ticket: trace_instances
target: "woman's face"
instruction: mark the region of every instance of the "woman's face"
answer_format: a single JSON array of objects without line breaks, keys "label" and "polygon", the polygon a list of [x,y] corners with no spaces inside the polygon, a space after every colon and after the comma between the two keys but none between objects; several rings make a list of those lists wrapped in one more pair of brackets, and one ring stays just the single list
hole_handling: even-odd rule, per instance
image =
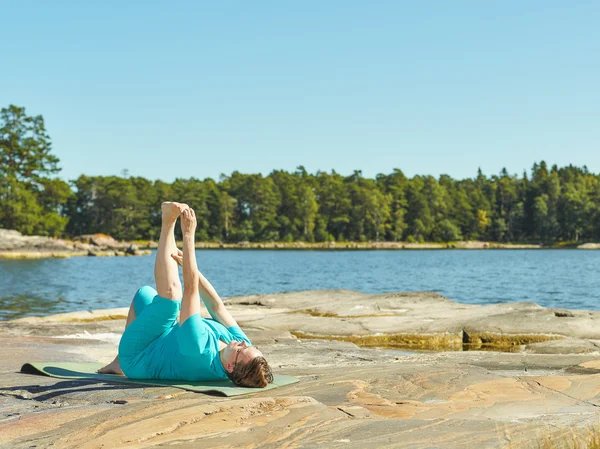
[{"label": "woman's face", "polygon": [[245,341],[240,342],[232,339],[224,350],[224,359],[226,363],[225,369],[229,372],[233,372],[236,364],[246,364],[257,357],[262,356],[262,354],[259,350],[252,346],[248,346]]}]

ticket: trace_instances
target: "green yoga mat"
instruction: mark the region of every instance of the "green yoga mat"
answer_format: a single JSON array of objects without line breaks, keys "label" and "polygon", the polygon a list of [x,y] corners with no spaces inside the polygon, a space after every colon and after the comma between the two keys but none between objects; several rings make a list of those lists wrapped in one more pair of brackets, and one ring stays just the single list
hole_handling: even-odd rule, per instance
[{"label": "green yoga mat", "polygon": [[295,377],[282,375],[274,376],[274,382],[263,388],[252,388],[236,387],[229,380],[192,382],[188,381],[141,379],[130,379],[124,376],[108,374],[102,374],[95,372],[104,365],[100,363],[54,362],[37,362],[33,363],[25,363],[21,368],[21,372],[30,374],[45,375],[58,378],[72,379],[93,380],[131,384],[173,387],[196,392],[211,393],[217,393],[228,397],[260,392],[299,382]]}]

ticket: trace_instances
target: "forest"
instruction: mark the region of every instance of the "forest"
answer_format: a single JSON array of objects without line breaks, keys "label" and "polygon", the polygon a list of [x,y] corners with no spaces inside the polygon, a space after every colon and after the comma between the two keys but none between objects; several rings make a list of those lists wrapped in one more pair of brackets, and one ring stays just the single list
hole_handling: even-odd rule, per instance
[{"label": "forest", "polygon": [[250,242],[398,241],[417,242],[448,242],[466,240],[549,243],[600,240],[600,175],[592,173],[585,167],[547,165],[544,161],[534,162],[529,172],[510,174],[503,168],[497,175],[487,176],[479,170],[472,179],[454,179],[446,174],[436,177],[425,175],[406,177],[400,168],[391,168],[388,174],[379,174],[373,179],[364,177],[359,169],[346,176],[335,171],[308,173],[301,165],[294,171],[274,170],[267,175],[236,172],[221,175],[218,179],[176,179],[173,183],[128,176],[81,176],[68,182],[60,178],[59,160],[52,152],[52,144],[42,116],[28,116],[24,108],[12,105],[0,111],[0,228],[15,229],[27,235],[66,237],[95,233],[105,233],[122,240],[156,240],[160,230],[160,202],[167,200],[185,202],[195,209],[198,220],[197,241]]}]

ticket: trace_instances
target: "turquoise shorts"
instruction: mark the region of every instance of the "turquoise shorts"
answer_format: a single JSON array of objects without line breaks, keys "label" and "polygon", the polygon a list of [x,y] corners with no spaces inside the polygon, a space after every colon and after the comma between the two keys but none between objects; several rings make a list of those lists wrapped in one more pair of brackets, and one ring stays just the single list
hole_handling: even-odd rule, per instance
[{"label": "turquoise shorts", "polygon": [[146,349],[158,339],[169,333],[176,324],[181,305],[181,300],[170,300],[159,295],[155,289],[149,286],[144,286],[137,291],[133,299],[133,304],[136,315],[136,319],[125,330],[121,338],[118,351],[121,368],[125,373],[132,372],[143,356]]}]

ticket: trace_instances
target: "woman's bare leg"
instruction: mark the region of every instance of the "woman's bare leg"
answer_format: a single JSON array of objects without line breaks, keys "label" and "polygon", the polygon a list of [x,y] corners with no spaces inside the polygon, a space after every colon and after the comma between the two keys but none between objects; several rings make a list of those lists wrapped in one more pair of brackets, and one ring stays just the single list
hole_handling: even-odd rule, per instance
[{"label": "woman's bare leg", "polygon": [[[123,371],[121,369],[119,361],[118,353],[114,360],[110,363],[97,371],[98,373],[107,374],[112,374],[123,375]],[[126,322],[125,329],[135,320],[136,316],[133,299],[128,312],[128,316]]]},{"label": "woman's bare leg", "polygon": [[[182,211],[188,208],[186,204],[166,202],[161,205],[162,211],[162,225],[155,262],[154,271],[155,280],[158,294],[168,299],[175,300],[182,298],[182,287],[179,277],[178,266],[171,256],[171,254],[177,254],[177,249],[174,234],[175,223]],[[98,370],[98,373],[123,375],[117,355],[111,363]],[[125,329],[135,320],[136,316],[133,301],[130,306],[126,323]]]},{"label": "woman's bare leg", "polygon": [[179,300],[182,296],[182,287],[179,275],[178,266],[171,256],[173,254],[177,254],[177,249],[174,234],[175,225],[178,218],[182,211],[188,208],[186,204],[166,202],[162,204],[162,226],[156,256],[154,271],[155,280],[158,294],[165,298],[173,300]]}]

